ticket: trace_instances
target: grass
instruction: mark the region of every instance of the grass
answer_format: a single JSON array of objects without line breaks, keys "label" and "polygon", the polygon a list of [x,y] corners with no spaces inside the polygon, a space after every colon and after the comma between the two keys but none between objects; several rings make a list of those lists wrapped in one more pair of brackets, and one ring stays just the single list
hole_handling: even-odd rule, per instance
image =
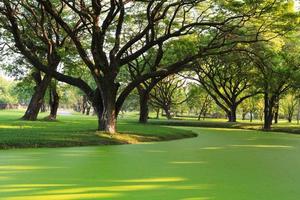
[{"label": "grass", "polygon": [[[60,116],[57,122],[38,121],[34,122],[26,122],[18,120],[23,112],[11,111],[0,111],[0,143],[3,147],[44,147],[84,145],[101,145],[103,146],[60,148],[14,149],[0,152],[0,200],[99,200],[103,199],[130,200],[134,199],[153,200],[230,200],[234,199],[251,200],[255,199],[264,200],[294,200],[299,199],[300,169],[300,135],[278,133],[236,129],[228,127],[224,128],[224,122],[216,128],[206,127],[196,127],[196,122],[179,122],[159,121],[151,120],[151,125],[142,125],[135,123],[136,119],[132,116],[120,119],[118,125],[119,130],[123,133],[112,138],[105,134],[94,131],[97,123],[94,118],[80,115]],[[103,144],[120,143],[130,141],[134,143],[139,142],[141,137],[147,138],[151,141],[155,138],[162,139],[180,138],[193,135],[198,134],[196,138],[166,142],[150,142],[133,145],[102,145]],[[164,126],[173,124],[180,125],[175,127]],[[212,126],[215,122],[205,122]],[[289,128],[299,128],[295,125]]]},{"label": "grass", "polygon": [[120,144],[157,141],[177,139],[196,136],[196,134],[191,131],[185,131],[159,125],[160,126],[156,126],[155,132],[152,126],[138,124],[133,120],[120,119],[118,125],[118,130],[121,133],[111,137],[100,132],[95,131],[97,124],[95,117],[89,116],[84,116],[79,114],[67,116],[59,116],[59,121],[51,122],[42,120],[44,116],[43,113],[40,117],[41,120],[35,121],[23,121],[18,119],[23,115],[23,111],[0,111],[0,148],[4,149],[11,148],[40,147],[52,147],[75,146],[105,145],[110,144]]},{"label": "grass", "polygon": [[[148,200],[268,200],[299,200],[300,168],[300,135],[272,133],[266,134],[260,131],[219,128],[175,127],[179,131],[193,131],[199,135],[195,138],[165,142],[151,143],[132,145],[122,145],[66,148],[19,149],[0,151],[0,200],[102,200],[133,200],[137,199]],[[155,126],[150,126],[155,132],[160,130]]]},{"label": "grass", "polygon": [[[199,121],[197,120],[185,120],[179,119],[167,120],[163,119],[161,120],[152,119],[151,121],[150,119],[150,124],[156,125],[175,126],[199,127],[223,128],[233,128],[240,129],[257,130],[261,130],[263,126],[263,122],[257,120],[253,122],[243,121],[241,120],[234,123],[229,123],[224,119],[208,119]],[[272,127],[272,131],[275,132],[283,132],[295,134],[300,134],[300,125],[299,125],[295,123],[289,123],[285,121],[279,121],[279,123],[277,124],[273,124]]]}]

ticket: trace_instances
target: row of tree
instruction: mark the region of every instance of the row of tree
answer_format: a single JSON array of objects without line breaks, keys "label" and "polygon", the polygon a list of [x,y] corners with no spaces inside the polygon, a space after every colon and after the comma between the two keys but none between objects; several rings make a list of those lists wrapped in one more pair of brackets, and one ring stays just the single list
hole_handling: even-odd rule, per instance
[{"label": "row of tree", "polygon": [[[146,105],[152,91],[154,100],[162,88],[161,81],[177,73],[182,73],[182,76],[189,76],[203,87],[221,108],[225,110],[232,122],[236,118],[235,113],[236,107],[245,99],[261,92],[264,94],[265,108],[265,129],[269,129],[273,118],[273,110],[280,96],[290,88],[297,66],[289,56],[289,52],[294,50],[294,43],[283,40],[286,34],[291,35],[296,28],[298,17],[293,8],[293,1],[265,0],[257,1],[187,0],[150,1],[98,0],[85,1],[81,0],[56,0],[52,1],[40,0],[2,0],[0,4],[0,36],[2,59],[7,66],[4,67],[13,73],[25,76],[33,75],[35,82],[35,90],[23,119],[35,119],[47,88],[51,88],[53,101],[55,102],[55,82],[60,81],[79,88],[91,104],[98,118],[98,129],[111,133],[116,133],[116,120],[124,102],[136,87],[140,95],[141,113],[147,113]],[[250,83],[260,81],[262,91],[250,92]],[[233,90],[228,95],[227,84],[236,84]],[[246,78],[252,70],[256,77]],[[156,99],[155,105],[166,104]],[[141,115],[141,121],[146,120],[145,115]],[[233,83],[230,77],[238,81]],[[225,78],[226,84],[220,82]],[[175,83],[179,86],[185,83]]]}]

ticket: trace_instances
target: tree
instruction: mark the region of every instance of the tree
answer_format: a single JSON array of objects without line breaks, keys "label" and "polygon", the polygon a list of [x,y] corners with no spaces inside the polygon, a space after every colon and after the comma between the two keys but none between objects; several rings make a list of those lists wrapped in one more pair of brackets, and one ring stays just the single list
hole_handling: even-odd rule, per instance
[{"label": "tree", "polygon": [[298,56],[299,48],[296,41],[291,40],[290,36],[282,39],[282,43],[279,47],[275,48],[273,44],[258,46],[255,47],[256,54],[256,67],[260,70],[259,77],[257,80],[258,87],[262,88],[264,95],[264,124],[263,129],[267,131],[271,129],[272,121],[273,121],[276,110],[278,110],[277,105],[281,97],[290,89],[296,85],[298,85],[299,75],[300,70],[299,65],[299,61]]},{"label": "tree", "polygon": [[205,119],[211,107],[212,100],[208,93],[203,88],[198,85],[194,83],[190,83],[189,86],[188,98],[186,102],[186,103],[189,108],[189,110],[195,112],[197,115],[198,113],[198,120],[202,119],[201,118]]},{"label": "tree", "polygon": [[[13,84],[11,82],[0,76],[0,104],[12,104],[17,103],[17,97],[14,95],[13,90]],[[1,109],[1,105],[0,107]]]},{"label": "tree", "polygon": [[[262,23],[259,29],[251,24],[251,19],[257,23],[263,14],[271,12],[274,5],[279,5],[277,1],[256,3],[248,2],[241,8],[242,3],[233,2],[193,0],[189,1],[174,0],[170,1],[126,1],[120,0],[104,1],[94,0],[90,2],[80,1],[57,0],[52,2],[43,0],[33,1],[14,1],[4,0],[4,6],[0,8],[1,13],[10,20],[9,26],[14,38],[17,47],[34,66],[48,75],[54,76],[58,80],[80,88],[88,97],[92,103],[98,117],[98,129],[112,133],[116,133],[116,120],[122,104],[133,89],[143,82],[151,78],[165,76],[176,73],[189,66],[191,61],[198,57],[213,53],[216,54],[216,50],[220,53],[229,51],[239,43],[252,43],[260,40],[260,33],[265,31],[269,24]],[[33,52],[28,49],[26,41],[29,37],[24,38],[19,22],[19,18],[27,7],[43,16],[47,17],[51,32],[60,37],[59,41],[52,41],[48,58],[51,58],[52,63],[59,61],[58,50],[54,44],[61,45],[65,35],[71,39],[79,55],[96,84],[96,88],[91,88],[88,83],[80,78],[59,72],[37,59]],[[147,72],[139,76],[120,91],[120,84],[118,80],[118,76],[122,68],[151,49],[155,48],[177,38],[189,34],[195,34],[200,38],[199,49],[196,54],[186,56],[182,59],[174,61],[154,72]],[[63,33],[57,30],[58,26],[64,29]],[[247,32],[243,27],[247,23]]]},{"label": "tree", "polygon": [[[58,53],[58,48],[62,47],[65,41],[65,39],[60,32],[60,27],[55,25],[49,16],[46,14],[44,9],[40,9],[40,5],[31,1],[23,2],[25,1],[3,1],[0,10],[1,16],[0,16],[2,32],[6,40],[5,45],[9,47],[13,51],[17,52],[26,58],[28,62],[36,68],[32,74],[33,78],[37,84],[27,109],[22,119],[27,120],[36,120],[39,111],[43,103],[43,100],[47,89],[51,82],[52,77],[52,73],[45,73],[42,77],[41,70],[36,66],[42,63],[45,70],[56,71],[61,59]],[[11,47],[10,43],[15,43],[15,46]]]},{"label": "tree", "polygon": [[283,102],[282,105],[283,105],[282,108],[285,116],[289,123],[291,123],[294,115],[294,111],[295,112],[298,101],[298,99],[296,95],[294,94],[296,93],[290,93],[286,95],[285,96],[281,101]]},{"label": "tree", "polygon": [[242,53],[238,56],[231,54],[221,56],[211,56],[201,60],[195,63],[194,71],[196,76],[189,79],[191,79],[198,82],[200,87],[203,87],[216,103],[216,104],[226,112],[229,122],[236,122],[236,115],[237,107],[245,100],[259,93],[259,91],[254,91],[252,88],[253,83],[251,81],[254,74],[253,68],[251,63]]},{"label": "tree", "polygon": [[[144,73],[148,71],[152,72],[156,72],[159,68],[163,68],[173,61],[183,59],[187,55],[191,55],[195,54],[197,50],[195,44],[196,40],[192,37],[185,36],[175,41],[172,41],[165,45],[165,50],[163,50],[163,46],[159,45],[158,49],[152,49],[148,52],[140,57],[136,59],[132,62],[128,64],[128,71],[130,76],[133,82],[139,76]],[[150,98],[150,94],[151,90],[155,87],[157,83],[167,76],[163,76],[152,78],[143,82],[136,87],[139,95],[140,107],[140,112],[139,123],[147,123],[149,113],[148,102]]]},{"label": "tree", "polygon": [[173,75],[166,78],[159,82],[153,89],[150,94],[150,98],[151,96],[150,102],[154,107],[163,109],[166,115],[167,119],[172,119],[173,116],[172,111],[175,111],[177,105],[178,106],[187,101],[187,97],[185,93],[184,94],[184,89],[185,81],[184,81]]},{"label": "tree", "polygon": [[57,89],[57,82],[53,80],[49,87],[49,100],[50,112],[49,116],[46,117],[46,119],[51,120],[56,120],[58,108],[59,106],[59,100],[60,98]]}]

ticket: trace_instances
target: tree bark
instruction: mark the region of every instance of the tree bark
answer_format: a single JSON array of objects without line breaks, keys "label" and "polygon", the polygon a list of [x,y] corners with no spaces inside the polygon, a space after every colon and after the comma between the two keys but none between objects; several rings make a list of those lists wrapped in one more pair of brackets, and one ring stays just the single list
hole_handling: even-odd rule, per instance
[{"label": "tree bark", "polygon": [[270,98],[268,93],[266,92],[265,91],[264,98],[264,104],[265,102],[264,109],[264,124],[263,129],[266,131],[270,131],[271,129],[273,119],[274,115],[273,114],[274,100],[274,96],[273,96]]},{"label": "tree bark", "polygon": [[172,119],[172,116],[169,108],[167,107],[162,108],[164,109],[167,119],[170,120]]},{"label": "tree bark", "polygon": [[32,120],[32,121],[36,120],[41,107],[43,103],[45,94],[48,87],[51,82],[52,77],[48,74],[47,73],[38,85],[37,85],[34,93],[31,99],[26,111],[24,115],[21,119],[24,120]]},{"label": "tree bark", "polygon": [[228,117],[228,122],[236,122],[236,107],[238,107],[234,105],[230,107],[230,111],[227,113]]},{"label": "tree bark", "polygon": [[148,90],[138,89],[139,95],[140,107],[139,122],[142,123],[146,123],[148,122],[149,112],[148,102],[149,100],[149,93],[146,91]]},{"label": "tree bark", "polygon": [[160,109],[158,107],[156,110],[156,119],[159,119],[160,111]]},{"label": "tree bark", "polygon": [[48,117],[45,117],[49,120],[56,120],[58,108],[59,106],[59,96],[57,92],[56,84],[54,84],[50,86],[50,93],[49,91],[50,96],[49,96],[50,114]]},{"label": "tree bark", "polygon": [[118,91],[119,84],[113,82],[114,78],[107,78],[102,81],[101,82],[101,86],[100,90],[101,94],[103,109],[103,111],[99,114],[101,114],[98,119],[98,130],[106,132],[112,134],[116,133],[116,125],[118,112],[116,108],[117,91]]},{"label": "tree bark", "polygon": [[277,124],[278,124],[279,114],[279,98],[277,97],[274,103],[274,123]]},{"label": "tree bark", "polygon": [[82,98],[82,114],[86,114],[87,108],[88,107],[87,102],[88,100],[86,95],[85,94]]}]

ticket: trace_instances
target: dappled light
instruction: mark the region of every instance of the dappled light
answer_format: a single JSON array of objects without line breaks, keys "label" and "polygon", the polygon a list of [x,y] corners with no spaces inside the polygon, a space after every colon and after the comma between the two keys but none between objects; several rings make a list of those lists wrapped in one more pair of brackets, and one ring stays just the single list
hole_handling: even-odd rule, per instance
[{"label": "dappled light", "polygon": [[119,196],[118,194],[112,193],[84,193],[80,194],[60,194],[42,195],[34,195],[24,196],[6,197],[2,199],[4,200],[45,200],[69,200],[88,199],[104,199],[111,198]]},{"label": "dappled light", "polygon": [[300,200],[300,34],[300,0],[162,0],[90,0],[0,0],[0,200],[226,200]]},{"label": "dappled light", "polygon": [[153,178],[141,179],[137,179],[121,180],[115,180],[112,182],[116,182],[131,183],[154,183],[158,182],[156,183],[163,182],[179,182],[186,181],[187,179],[180,177],[161,177],[159,178]]},{"label": "dappled light", "polygon": [[77,193],[85,193],[99,191],[119,192],[140,191],[143,190],[148,190],[161,188],[161,186],[159,185],[125,185],[123,186],[114,186],[96,187],[83,187],[67,189],[56,190],[52,190],[47,192],[43,192],[43,194],[64,194],[68,193],[72,194]]},{"label": "dappled light", "polygon": [[0,130],[3,129],[1,130],[6,129],[21,129],[28,128],[32,128],[32,126],[17,125],[4,125],[0,124]]},{"label": "dappled light", "polygon": [[204,147],[199,149],[206,150],[221,150],[225,148],[223,147]]},{"label": "dappled light", "polygon": [[53,169],[64,168],[62,167],[55,167],[47,166],[49,167],[39,166],[23,165],[0,165],[0,170],[4,170],[23,171],[38,170]]}]

